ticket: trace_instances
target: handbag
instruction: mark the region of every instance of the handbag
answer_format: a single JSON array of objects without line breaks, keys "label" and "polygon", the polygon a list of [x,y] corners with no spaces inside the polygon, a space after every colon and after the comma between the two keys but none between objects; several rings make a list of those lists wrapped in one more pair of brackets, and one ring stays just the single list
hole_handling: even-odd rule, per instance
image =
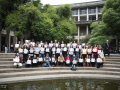
[{"label": "handbag", "polygon": [[105,62],[106,61],[104,56],[103,61]]}]

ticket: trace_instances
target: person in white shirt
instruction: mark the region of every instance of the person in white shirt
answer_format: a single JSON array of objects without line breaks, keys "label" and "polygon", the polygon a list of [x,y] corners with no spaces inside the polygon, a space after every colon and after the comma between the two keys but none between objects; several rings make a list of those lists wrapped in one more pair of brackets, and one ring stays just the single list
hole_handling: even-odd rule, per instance
[{"label": "person in white shirt", "polygon": [[32,64],[31,60],[31,56],[28,56],[28,60],[25,62],[25,66],[28,67],[30,67]]},{"label": "person in white shirt", "polygon": [[67,45],[65,43],[63,50],[63,56],[64,58],[67,57]]},{"label": "person in white shirt", "polygon": [[50,55],[50,49],[48,44],[45,50],[45,55],[48,55],[46,54]]},{"label": "person in white shirt", "polygon": [[14,67],[15,65],[17,69],[19,67],[22,66],[22,57],[18,55],[20,54],[18,53],[17,53],[13,61],[14,61]]},{"label": "person in white shirt", "polygon": [[26,45],[24,45],[23,48],[23,62],[24,64],[27,60],[28,56],[28,49]]},{"label": "person in white shirt", "polygon": [[100,45],[99,51],[101,51],[97,54],[99,54],[101,59],[102,59],[101,63],[101,67],[103,67],[103,59],[104,57],[105,59],[104,54],[102,47]]},{"label": "person in white shirt", "polygon": [[34,55],[32,62],[32,67],[37,67],[38,65],[38,61],[36,55]]},{"label": "person in white shirt", "polygon": [[99,56],[101,55],[98,55],[97,62],[97,68],[100,68],[101,63],[103,62],[101,57]]},{"label": "person in white shirt", "polygon": [[56,66],[57,62],[55,55],[53,55],[53,57],[51,59],[52,65],[55,66]]},{"label": "person in white shirt", "polygon": [[44,48],[47,48],[47,44],[48,46],[47,41],[44,45]]},{"label": "person in white shirt", "polygon": [[57,57],[57,60],[60,55],[61,49],[59,44],[58,47],[56,50],[56,59]]},{"label": "person in white shirt", "polygon": [[40,53],[38,58],[37,56],[38,64],[39,68],[41,64],[41,68],[42,67],[43,63],[43,58],[42,58]]},{"label": "person in white shirt", "polygon": [[34,56],[35,54],[37,58],[38,57],[40,52],[40,49],[37,44],[35,44],[34,52]]},{"label": "person in white shirt", "polygon": [[95,67],[95,59],[93,54],[91,57],[91,66],[94,67]]},{"label": "person in white shirt", "polygon": [[74,50],[72,45],[71,44],[69,51],[69,55],[72,59],[73,58]]},{"label": "person in white shirt", "polygon": [[42,58],[44,58],[45,49],[43,43],[41,46],[40,53]]},{"label": "person in white shirt", "polygon": [[52,51],[52,56],[56,54],[56,49],[55,44],[53,44]]},{"label": "person in white shirt", "polygon": [[80,66],[83,67],[83,59],[81,54],[78,59],[78,64],[80,68]]},{"label": "person in white shirt", "polygon": [[34,39],[32,39],[32,41],[33,42],[29,43],[33,45],[34,48],[35,44]]}]

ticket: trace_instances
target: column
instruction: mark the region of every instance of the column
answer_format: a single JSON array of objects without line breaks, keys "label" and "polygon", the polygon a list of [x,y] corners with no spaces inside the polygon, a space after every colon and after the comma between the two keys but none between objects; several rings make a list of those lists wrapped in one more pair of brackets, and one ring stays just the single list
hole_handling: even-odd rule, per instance
[{"label": "column", "polygon": [[80,8],[78,8],[78,21],[80,21]]},{"label": "column", "polygon": [[96,20],[98,20],[98,7],[96,7]]},{"label": "column", "polygon": [[80,35],[80,26],[78,24],[78,43],[79,41],[80,37],[79,39]]},{"label": "column", "polygon": [[89,21],[89,10],[87,6],[87,21]]},{"label": "column", "polygon": [[88,25],[86,25],[86,35],[88,35]]},{"label": "column", "polygon": [[0,32],[0,53],[1,51],[1,30]]}]

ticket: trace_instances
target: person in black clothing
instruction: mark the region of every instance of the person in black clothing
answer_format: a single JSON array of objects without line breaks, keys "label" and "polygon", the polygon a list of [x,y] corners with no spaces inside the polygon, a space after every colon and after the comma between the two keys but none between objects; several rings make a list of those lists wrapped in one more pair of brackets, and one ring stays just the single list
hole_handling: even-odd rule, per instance
[{"label": "person in black clothing", "polygon": [[109,47],[108,40],[106,40],[104,47],[104,57],[107,51],[108,55],[109,57]]}]

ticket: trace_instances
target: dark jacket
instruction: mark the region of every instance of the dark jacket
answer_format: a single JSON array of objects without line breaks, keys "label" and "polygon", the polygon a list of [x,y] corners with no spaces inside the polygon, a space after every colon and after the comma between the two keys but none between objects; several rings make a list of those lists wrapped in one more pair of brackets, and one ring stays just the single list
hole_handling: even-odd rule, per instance
[{"label": "dark jacket", "polygon": [[108,47],[109,50],[109,44],[108,46],[107,41],[104,46],[105,51]]}]

